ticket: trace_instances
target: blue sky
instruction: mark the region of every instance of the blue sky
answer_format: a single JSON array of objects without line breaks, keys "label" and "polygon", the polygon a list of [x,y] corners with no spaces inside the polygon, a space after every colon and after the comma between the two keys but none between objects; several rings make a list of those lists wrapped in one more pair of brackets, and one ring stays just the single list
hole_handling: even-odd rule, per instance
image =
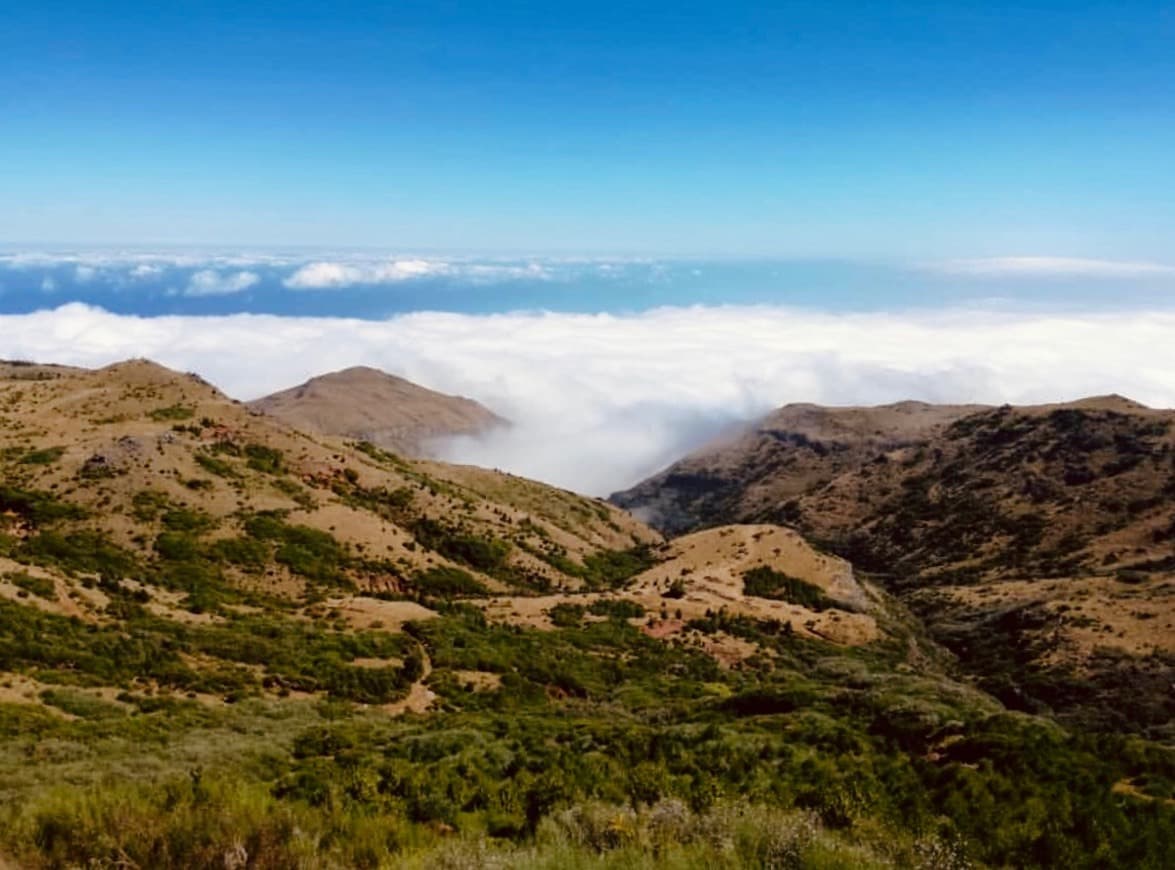
[{"label": "blue sky", "polygon": [[1116,391],[1152,404],[1175,405],[1175,7],[1169,2],[607,2],[136,2],[0,1],[0,356],[96,366],[138,355],[203,375],[235,397],[250,398],[350,364],[373,365],[437,389],[479,398],[516,425],[490,442],[450,445],[449,458],[505,469],[599,495],[630,484],[726,427],[789,401],[864,405],[909,398],[951,402],[1045,402]]},{"label": "blue sky", "polygon": [[505,254],[756,255],[808,262],[1043,257],[1170,263],[1175,209],[1175,10],[1161,2],[911,3],[359,3],[47,3],[4,3],[0,40],[0,241],[17,248],[50,244],[370,247],[395,252],[447,251]]}]

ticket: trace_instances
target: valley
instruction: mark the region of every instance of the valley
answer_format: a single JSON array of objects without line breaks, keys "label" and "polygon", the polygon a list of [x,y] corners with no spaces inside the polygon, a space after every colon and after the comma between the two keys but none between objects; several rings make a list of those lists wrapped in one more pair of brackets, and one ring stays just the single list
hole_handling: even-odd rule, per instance
[{"label": "valley", "polygon": [[[243,406],[196,376],[135,360],[96,370],[0,362],[0,860],[17,867],[742,867],[1170,866],[1175,833],[1171,676],[1171,439],[1166,416],[1116,399],[1034,410],[904,405],[844,413],[803,405],[616,497],[614,505],[500,472],[430,461],[423,443],[438,434],[503,423],[491,412],[367,370],[315,380],[313,394]],[[404,400],[355,392],[355,380]]]},{"label": "valley", "polygon": [[629,491],[615,495],[612,500],[670,533],[719,523],[778,522],[796,529],[893,593],[922,618],[933,637],[956,654],[962,670],[1014,709],[1052,713],[1083,728],[1138,730],[1170,743],[1175,712],[1175,540],[1169,532],[1175,513],[1175,412],[1153,410],[1120,397],[1108,396],[1059,405],[1023,407],[936,406],[910,402],[876,408],[785,406],[727,441],[703,448]]}]

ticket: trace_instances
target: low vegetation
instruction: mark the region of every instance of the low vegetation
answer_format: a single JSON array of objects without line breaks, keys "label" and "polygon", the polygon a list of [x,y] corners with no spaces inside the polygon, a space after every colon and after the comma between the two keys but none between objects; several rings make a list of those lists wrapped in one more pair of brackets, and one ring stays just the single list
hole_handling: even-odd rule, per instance
[{"label": "low vegetation", "polygon": [[816,611],[820,611],[837,606],[836,602],[827,596],[820,587],[767,566],[763,565],[747,570],[743,576],[745,594],[758,597],[782,600]]},{"label": "low vegetation", "polygon": [[[1077,867],[1166,868],[1175,863],[1175,756],[1162,731],[1058,722],[1010,638],[1033,640],[1040,614],[1027,608],[983,636],[960,637],[1007,684],[962,682],[910,614],[875,595],[880,638],[856,647],[831,643],[807,628],[813,621],[875,616],[834,612],[823,590],[770,564],[742,574],[743,591],[810,610],[810,624],[757,618],[718,599],[706,613],[686,575],[665,577],[638,603],[643,573],[664,557],[654,537],[598,503],[511,478],[414,463],[369,445],[329,446],[270,428],[194,380],[131,364],[133,375],[85,408],[86,436],[111,442],[99,454],[51,431],[6,435],[0,471],[0,863],[23,867],[544,867]],[[1049,426],[1066,439],[1094,437],[1088,426],[1061,417]],[[920,511],[938,495],[918,483],[899,497]],[[110,475],[80,475],[82,456],[101,455]],[[994,450],[1018,439],[985,424]],[[70,447],[46,462],[23,460],[62,444]],[[21,381],[20,389],[65,389],[54,381]],[[1026,554],[1046,532],[1025,524]],[[1130,591],[1150,588],[1146,579],[1110,581]],[[55,405],[26,403],[26,417]]]},{"label": "low vegetation", "polygon": [[[726,672],[700,650],[653,641],[623,620],[588,621],[547,632],[493,625],[468,605],[454,604],[440,618],[411,625],[398,643],[388,634],[337,633],[256,617],[184,633],[182,647],[226,663],[221,692],[235,681],[237,704],[216,706],[141,692],[141,678],[209,689],[210,675],[188,677],[182,657],[165,652],[176,631],[136,617],[129,640],[47,624],[29,625],[24,646],[4,649],[4,669],[25,668],[45,682],[63,658],[82,664],[80,672],[128,686],[115,704],[63,687],[46,692],[44,701],[70,719],[21,705],[0,705],[6,757],[40,757],[39,769],[0,782],[5,800],[0,839],[8,853],[32,866],[64,866],[129,859],[144,866],[201,866],[236,854],[254,866],[378,866],[454,860],[544,866],[567,860],[598,866],[708,861],[730,868],[750,864],[810,866],[1033,866],[1164,867],[1175,835],[1175,814],[1165,802],[1175,791],[1175,763],[1169,751],[1136,739],[1078,737],[1042,719],[1007,713],[978,693],[927,676],[897,674],[885,649],[856,652],[776,634],[760,667]],[[426,718],[396,720],[352,705],[391,697],[423,672],[416,643],[431,659],[438,708]],[[137,765],[150,758],[152,773],[113,784],[105,776],[128,757],[133,735]],[[266,682],[282,691],[322,691],[341,701],[325,704],[255,694]],[[468,671],[499,675],[499,689],[479,692],[455,677]],[[357,655],[403,659],[395,669],[346,666],[346,659]],[[5,626],[41,619],[12,604],[3,613]],[[79,786],[56,788],[57,773],[67,768]],[[55,637],[54,648],[38,649],[35,638]],[[1114,790],[1121,782],[1133,782],[1136,795]]]}]

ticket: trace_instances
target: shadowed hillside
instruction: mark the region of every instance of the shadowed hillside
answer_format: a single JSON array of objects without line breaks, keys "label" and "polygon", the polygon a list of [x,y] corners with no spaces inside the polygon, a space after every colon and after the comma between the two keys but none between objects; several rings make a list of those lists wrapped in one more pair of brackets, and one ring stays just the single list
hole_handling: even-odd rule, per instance
[{"label": "shadowed hillside", "polygon": [[873,575],[924,615],[933,633],[1007,702],[1029,709],[1058,709],[1093,718],[1102,727],[1165,728],[1175,714],[1175,602],[1170,591],[1175,577],[1175,412],[1153,410],[1117,396],[1051,406],[983,408],[905,403],[872,409],[786,406],[728,442],[704,448],[629,491],[613,496],[613,501],[670,532],[728,522],[776,522],[788,524]]},{"label": "shadowed hillside", "polygon": [[611,500],[668,533],[674,534],[724,522],[742,522],[758,518],[790,500],[825,485],[839,475],[873,460],[877,455],[927,441],[959,417],[980,410],[982,406],[937,406],[916,402],[906,402],[874,408],[827,408],[809,404],[790,404],[775,411],[753,425],[703,447],[631,489],[612,496]]}]

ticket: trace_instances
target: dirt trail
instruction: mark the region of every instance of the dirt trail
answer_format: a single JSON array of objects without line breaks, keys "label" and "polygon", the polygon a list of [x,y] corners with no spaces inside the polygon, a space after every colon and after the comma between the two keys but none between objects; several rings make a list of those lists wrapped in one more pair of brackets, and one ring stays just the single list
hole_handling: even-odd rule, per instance
[{"label": "dirt trail", "polygon": [[[1131,779],[1124,779],[1115,783],[1111,789],[1113,793],[1127,795],[1146,802],[1160,802],[1169,806],[1175,806],[1175,799],[1165,798],[1161,798],[1147,794]],[[0,870],[4,870],[1,866]]]},{"label": "dirt trail", "polygon": [[432,672],[432,664],[424,645],[417,643],[422,657],[422,672],[418,680],[412,684],[408,694],[403,700],[381,706],[383,710],[394,716],[401,715],[407,712],[422,714],[428,710],[436,696],[425,684]]}]

